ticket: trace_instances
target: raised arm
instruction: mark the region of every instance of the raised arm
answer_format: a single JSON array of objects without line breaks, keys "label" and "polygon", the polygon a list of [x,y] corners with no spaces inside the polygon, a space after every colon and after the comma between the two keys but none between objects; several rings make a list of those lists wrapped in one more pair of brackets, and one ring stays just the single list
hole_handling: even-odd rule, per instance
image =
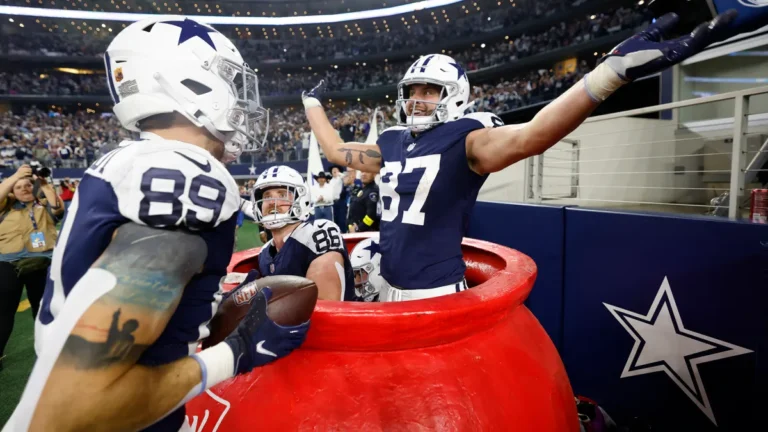
[{"label": "raised arm", "polygon": [[542,153],[573,131],[591,114],[598,105],[624,84],[638,78],[659,72],[696,54],[712,43],[724,39],[727,35],[727,26],[737,14],[731,10],[720,15],[711,21],[700,25],[690,34],[670,41],[662,41],[663,34],[671,29],[678,22],[678,17],[671,13],[663,16],[645,30],[621,43],[600,60],[596,68],[566,92],[544,108],[528,123],[473,131],[466,138],[467,157],[470,167],[480,175],[498,171],[520,160]]},{"label": "raised arm", "polygon": [[60,197],[56,193],[52,185],[47,182],[45,178],[39,178],[40,182],[40,189],[43,193],[46,199],[47,203],[50,207],[53,214],[57,216],[61,215],[64,211],[64,204]]},{"label": "raised arm", "polygon": [[302,97],[307,117],[311,128],[327,159],[332,163],[368,172],[379,173],[382,164],[380,148],[376,145],[357,143],[346,143],[342,142],[337,132],[327,117],[320,101],[320,88],[323,84],[322,80],[317,86],[308,92],[303,93]]}]

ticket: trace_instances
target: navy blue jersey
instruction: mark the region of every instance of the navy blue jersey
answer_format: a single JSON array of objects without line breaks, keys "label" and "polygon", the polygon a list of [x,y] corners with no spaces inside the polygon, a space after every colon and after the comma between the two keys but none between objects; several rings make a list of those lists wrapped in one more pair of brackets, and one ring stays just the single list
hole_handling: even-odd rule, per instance
[{"label": "navy blue jersey", "polygon": [[480,189],[487,177],[476,174],[470,169],[466,154],[466,136],[474,130],[503,125],[502,121],[495,115],[488,113],[474,113],[430,129],[414,137],[406,127],[394,127],[386,130],[377,138],[383,160],[379,187],[382,201],[382,212],[380,226],[381,274],[391,285],[406,289],[425,289],[454,284],[462,280],[465,270],[461,248],[461,242],[467,227],[468,219]]},{"label": "navy blue jersey", "polygon": [[[57,316],[81,302],[76,295],[69,295],[74,286],[110,244],[114,230],[125,223],[132,222],[163,229],[184,229],[201,236],[206,243],[208,252],[203,270],[192,279],[185,289],[175,312],[157,341],[146,349],[137,363],[149,366],[167,364],[194,353],[199,341],[209,335],[208,323],[217,309],[220,300],[219,281],[226,273],[234,245],[236,217],[240,202],[237,185],[225,167],[206,150],[182,142],[163,140],[151,134],[152,139],[126,142],[94,163],[85,173],[66,216],[53,256],[49,277],[35,329],[36,350],[39,354],[53,338],[61,337],[61,330],[57,325]],[[178,430],[184,421],[184,408],[182,407],[147,430]]]},{"label": "navy blue jersey", "polygon": [[317,258],[329,252],[337,252],[342,255],[344,263],[344,269],[337,269],[342,283],[342,297],[338,300],[349,301],[357,300],[354,288],[354,276],[347,252],[338,227],[334,222],[324,219],[317,219],[301,223],[289,236],[281,249],[277,251],[272,240],[268,241],[262,248],[258,256],[258,263],[259,271],[262,276],[285,275],[305,277],[312,262]]}]

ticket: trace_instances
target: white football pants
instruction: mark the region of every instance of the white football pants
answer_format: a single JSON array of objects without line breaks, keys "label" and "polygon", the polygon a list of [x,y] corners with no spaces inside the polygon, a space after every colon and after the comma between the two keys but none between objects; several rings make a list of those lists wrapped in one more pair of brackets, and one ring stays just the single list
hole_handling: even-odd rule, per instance
[{"label": "white football pants", "polygon": [[393,286],[384,279],[384,284],[379,295],[379,302],[391,302],[415,300],[424,299],[442,296],[460,292],[467,289],[466,279],[462,279],[462,281],[456,283],[434,288],[426,289],[401,289]]}]

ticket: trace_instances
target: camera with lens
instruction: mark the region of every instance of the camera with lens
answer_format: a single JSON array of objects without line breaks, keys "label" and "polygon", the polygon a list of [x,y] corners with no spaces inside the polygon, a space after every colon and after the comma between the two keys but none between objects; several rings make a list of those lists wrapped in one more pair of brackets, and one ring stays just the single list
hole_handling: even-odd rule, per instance
[{"label": "camera with lens", "polygon": [[50,177],[52,173],[50,168],[44,166],[38,161],[32,161],[29,165],[32,171],[32,174],[37,176],[39,178],[46,178]]}]

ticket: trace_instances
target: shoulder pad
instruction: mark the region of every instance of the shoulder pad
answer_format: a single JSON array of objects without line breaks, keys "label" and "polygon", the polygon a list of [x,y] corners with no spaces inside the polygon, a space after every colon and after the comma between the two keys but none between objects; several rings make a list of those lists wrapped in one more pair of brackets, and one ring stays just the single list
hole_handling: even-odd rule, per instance
[{"label": "shoulder pad", "polygon": [[333,250],[344,250],[344,245],[341,236],[339,227],[332,221],[324,219],[320,219],[312,221],[304,222],[292,233],[291,237],[306,247],[317,256]]},{"label": "shoulder pad", "polygon": [[473,113],[467,114],[457,120],[469,119],[477,121],[481,123],[483,127],[490,128],[499,127],[504,125],[504,122],[496,115],[492,113],[486,112],[477,112]]}]

